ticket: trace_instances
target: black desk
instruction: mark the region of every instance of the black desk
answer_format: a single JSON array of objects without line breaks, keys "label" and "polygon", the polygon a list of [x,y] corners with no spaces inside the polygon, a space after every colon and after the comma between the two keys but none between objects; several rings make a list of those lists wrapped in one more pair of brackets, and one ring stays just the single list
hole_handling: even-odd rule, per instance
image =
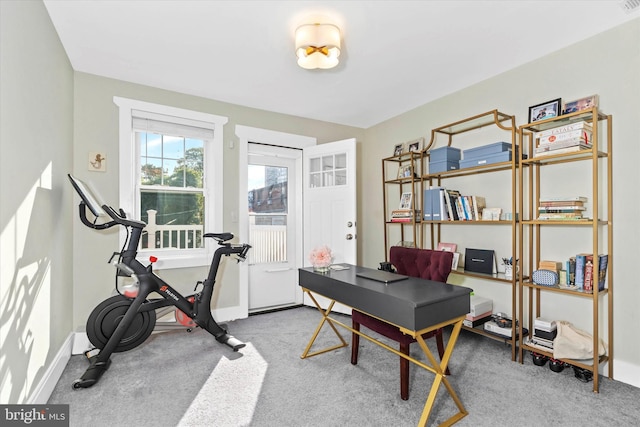
[{"label": "black desk", "polygon": [[[420,421],[421,426],[425,425],[432,409],[439,386],[443,383],[460,411],[442,425],[451,425],[468,414],[444,374],[463,323],[464,318],[470,310],[470,288],[411,277],[407,279],[387,284],[359,277],[355,273],[370,269],[351,265],[345,270],[332,270],[327,273],[315,273],[312,268],[299,268],[299,284],[310,297],[323,316],[301,358],[306,358],[344,347],[349,346],[334,325],[338,325],[353,332],[435,374],[435,378],[425,405]],[[405,333],[416,339],[426,356],[430,364],[426,364],[358,331],[329,316],[335,302],[338,302],[397,326]],[[421,337],[427,332],[453,324],[453,330],[442,359],[439,364]],[[325,323],[329,324],[342,343],[313,353],[309,353],[318,334]],[[331,301],[327,309],[323,309],[314,297],[313,293],[323,296]]]}]

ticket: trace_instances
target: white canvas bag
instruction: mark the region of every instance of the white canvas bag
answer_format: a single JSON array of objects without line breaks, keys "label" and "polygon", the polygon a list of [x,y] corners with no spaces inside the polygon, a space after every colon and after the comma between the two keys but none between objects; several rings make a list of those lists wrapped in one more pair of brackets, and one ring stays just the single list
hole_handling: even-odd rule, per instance
[{"label": "white canvas bag", "polygon": [[[554,341],[554,358],[559,359],[589,359],[593,358],[593,337],[588,333],[575,327],[574,325],[567,321],[559,321],[557,324],[557,335]],[[600,339],[598,345],[598,350],[600,356],[606,354],[606,347],[604,341]]]}]

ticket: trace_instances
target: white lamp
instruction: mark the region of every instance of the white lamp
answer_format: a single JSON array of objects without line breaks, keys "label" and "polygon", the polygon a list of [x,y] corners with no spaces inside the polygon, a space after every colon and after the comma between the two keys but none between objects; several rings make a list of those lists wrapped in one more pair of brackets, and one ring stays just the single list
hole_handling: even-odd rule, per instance
[{"label": "white lamp", "polygon": [[339,28],[331,24],[306,24],[301,26],[296,29],[295,35],[297,62],[300,67],[307,69],[327,69],[332,68],[338,65],[340,52],[340,32]]}]

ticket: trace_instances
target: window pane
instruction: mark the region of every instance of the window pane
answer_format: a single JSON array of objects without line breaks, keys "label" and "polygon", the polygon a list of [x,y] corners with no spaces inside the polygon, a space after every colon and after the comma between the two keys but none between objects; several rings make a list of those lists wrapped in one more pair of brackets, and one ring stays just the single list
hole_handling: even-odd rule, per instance
[{"label": "window pane", "polygon": [[320,158],[313,158],[311,159],[310,160],[310,173],[320,172]]},{"label": "window pane", "polygon": [[143,158],[141,162],[141,185],[161,185],[162,181],[162,159],[147,157],[149,158]]},{"label": "window pane", "polygon": [[148,234],[143,235],[142,248],[174,248],[183,249],[203,247],[204,204],[205,200],[202,193],[182,192],[163,192],[144,189],[141,193],[141,220],[148,224],[147,228]]},{"label": "window pane", "polygon": [[335,185],[347,185],[347,175],[346,170],[337,170],[335,174]]},{"label": "window pane", "polygon": [[167,136],[165,135],[163,138],[163,158],[178,159],[184,158],[184,138],[179,137]]},{"label": "window pane", "polygon": [[178,187],[184,187],[184,172],[183,168],[178,168],[178,160],[163,159],[163,185],[167,186]]},{"label": "window pane", "polygon": [[336,169],[342,169],[346,168],[347,160],[346,152],[341,154],[337,154],[335,157],[336,167]]},{"label": "window pane", "polygon": [[161,135],[157,134],[147,133],[141,133],[146,140],[146,147],[147,151],[146,155],[156,157],[162,157],[162,150]]}]

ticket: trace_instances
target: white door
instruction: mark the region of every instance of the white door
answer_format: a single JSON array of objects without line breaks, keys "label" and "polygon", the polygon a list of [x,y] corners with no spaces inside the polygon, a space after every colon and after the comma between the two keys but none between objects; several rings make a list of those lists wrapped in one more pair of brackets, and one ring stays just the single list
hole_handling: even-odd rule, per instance
[{"label": "white door", "polygon": [[[304,266],[310,266],[308,255],[313,248],[323,245],[328,246],[333,252],[333,263],[347,263],[355,265],[357,261],[356,224],[357,211],[356,198],[356,139],[344,140],[305,148],[303,157],[304,191]],[[336,303],[333,310],[349,314],[351,310]],[[318,301],[325,309],[328,305],[328,301],[322,298]],[[314,305],[305,294],[304,304]]]},{"label": "white door", "polygon": [[263,145],[250,144],[247,182],[248,186],[249,243],[252,247],[248,256],[249,274],[249,311],[253,312],[295,304],[299,293],[297,282],[296,247],[296,225],[299,214],[298,202],[299,188],[299,162],[302,156],[301,150]]}]

